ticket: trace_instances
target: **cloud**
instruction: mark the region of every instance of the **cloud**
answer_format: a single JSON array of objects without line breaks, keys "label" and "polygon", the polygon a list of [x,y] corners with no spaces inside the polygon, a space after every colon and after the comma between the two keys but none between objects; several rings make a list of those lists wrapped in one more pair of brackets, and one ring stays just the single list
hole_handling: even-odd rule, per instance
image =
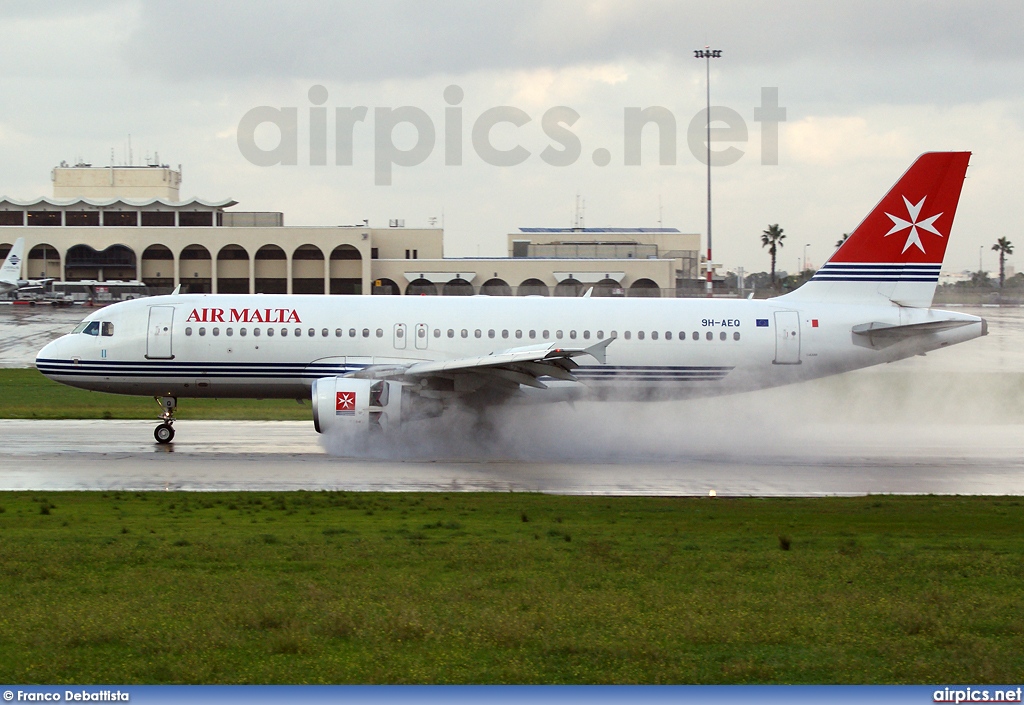
[{"label": "cloud", "polygon": [[[283,76],[352,82],[493,70],[524,70],[615,62],[624,58],[692,60],[691,50],[708,40],[722,48],[736,66],[777,66],[800,60],[828,58],[830,64],[865,61],[887,64],[948,54],[972,63],[1024,59],[1024,6],[1015,0],[996,0],[980,6],[948,0],[894,3],[883,0],[837,3],[791,0],[774,3],[734,0],[713,3],[652,0],[637,2],[522,0],[517,2],[483,3],[461,0],[430,3],[396,0],[373,2],[302,2],[254,5],[243,1],[212,3],[190,0],[141,4],[141,20],[128,37],[124,49],[126,60],[165,76]],[[172,50],[173,60],[154,47]]]}]

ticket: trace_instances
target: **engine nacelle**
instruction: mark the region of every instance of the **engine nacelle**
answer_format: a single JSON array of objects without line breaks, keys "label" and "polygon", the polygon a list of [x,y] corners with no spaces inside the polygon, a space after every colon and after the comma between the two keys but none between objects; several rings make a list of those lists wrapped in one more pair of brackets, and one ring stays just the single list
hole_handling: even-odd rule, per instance
[{"label": "engine nacelle", "polygon": [[385,430],[398,427],[401,422],[402,385],[398,382],[340,377],[327,377],[314,380],[312,388],[312,402],[314,425],[317,433],[323,433],[332,428],[362,426],[369,428],[378,426]]}]

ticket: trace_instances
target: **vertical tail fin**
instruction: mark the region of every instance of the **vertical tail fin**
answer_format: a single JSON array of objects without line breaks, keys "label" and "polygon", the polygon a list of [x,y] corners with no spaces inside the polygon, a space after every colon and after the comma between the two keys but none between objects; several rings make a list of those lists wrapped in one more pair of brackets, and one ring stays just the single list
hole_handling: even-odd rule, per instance
[{"label": "vertical tail fin", "polygon": [[921,155],[810,281],[786,297],[795,300],[804,300],[864,303],[887,301],[905,306],[926,307],[931,305],[970,156],[970,152],[936,152]]},{"label": "vertical tail fin", "polygon": [[0,285],[9,285],[4,287],[4,289],[16,288],[21,274],[25,240],[24,238],[18,238],[13,245],[8,253],[6,258],[0,268]]}]

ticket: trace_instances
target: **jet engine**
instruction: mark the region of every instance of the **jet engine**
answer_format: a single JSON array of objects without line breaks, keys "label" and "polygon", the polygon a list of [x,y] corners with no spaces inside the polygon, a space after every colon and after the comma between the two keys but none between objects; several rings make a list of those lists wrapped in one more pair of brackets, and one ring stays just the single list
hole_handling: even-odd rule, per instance
[{"label": "jet engine", "polygon": [[402,383],[380,380],[339,377],[326,377],[314,380],[311,393],[314,425],[317,433],[324,433],[333,428],[343,428],[364,427],[368,429],[378,427],[384,430],[399,427],[401,419]]}]

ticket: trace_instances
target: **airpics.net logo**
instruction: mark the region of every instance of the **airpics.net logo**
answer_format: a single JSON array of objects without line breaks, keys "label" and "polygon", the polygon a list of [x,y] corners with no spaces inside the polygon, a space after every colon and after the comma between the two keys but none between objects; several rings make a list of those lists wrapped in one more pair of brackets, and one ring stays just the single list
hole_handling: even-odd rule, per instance
[{"label": "airpics.net logo", "polygon": [[[457,85],[448,85],[441,94],[444,102],[440,131],[428,111],[416,106],[376,107],[371,112],[368,106],[333,107],[333,124],[329,124],[328,91],[323,85],[313,85],[307,92],[310,105],[302,111],[308,140],[308,166],[328,166],[328,134],[334,135],[333,166],[353,167],[357,140],[373,140],[374,185],[391,186],[396,167],[413,168],[427,161],[441,142],[445,167],[458,167],[466,163],[465,146],[468,128],[469,145],[475,158],[494,167],[514,167],[535,158],[552,167],[567,167],[584,158],[584,144],[573,129],[582,115],[567,105],[550,106],[540,117],[539,128],[549,143],[536,154],[519,143],[526,131],[539,129],[532,115],[510,104],[487,108],[475,116],[463,114],[464,89]],[[255,166],[297,166],[300,162],[300,108],[262,105],[246,111],[237,125],[237,145],[244,158]],[[605,145],[590,149],[589,158],[597,167],[642,165],[644,140],[657,139],[658,165],[673,166],[679,162],[676,115],[664,106],[623,107],[621,141],[617,155]],[[687,123],[685,142],[690,155],[703,165],[710,164],[717,167],[733,165],[744,158],[750,130],[741,112],[725,106],[710,106],[710,132],[707,108],[699,111]],[[779,164],[779,123],[786,121],[786,108],[779,106],[777,87],[762,87],[759,105],[753,107],[752,116],[760,131],[760,164]],[[514,145],[509,146],[504,134],[499,147],[494,144],[492,132],[498,127],[506,133],[512,128]],[[396,140],[397,134],[416,134],[412,145],[404,148],[405,140]],[[264,136],[270,131],[270,143],[258,144],[257,132]],[[301,145],[304,158],[307,145]]]}]

